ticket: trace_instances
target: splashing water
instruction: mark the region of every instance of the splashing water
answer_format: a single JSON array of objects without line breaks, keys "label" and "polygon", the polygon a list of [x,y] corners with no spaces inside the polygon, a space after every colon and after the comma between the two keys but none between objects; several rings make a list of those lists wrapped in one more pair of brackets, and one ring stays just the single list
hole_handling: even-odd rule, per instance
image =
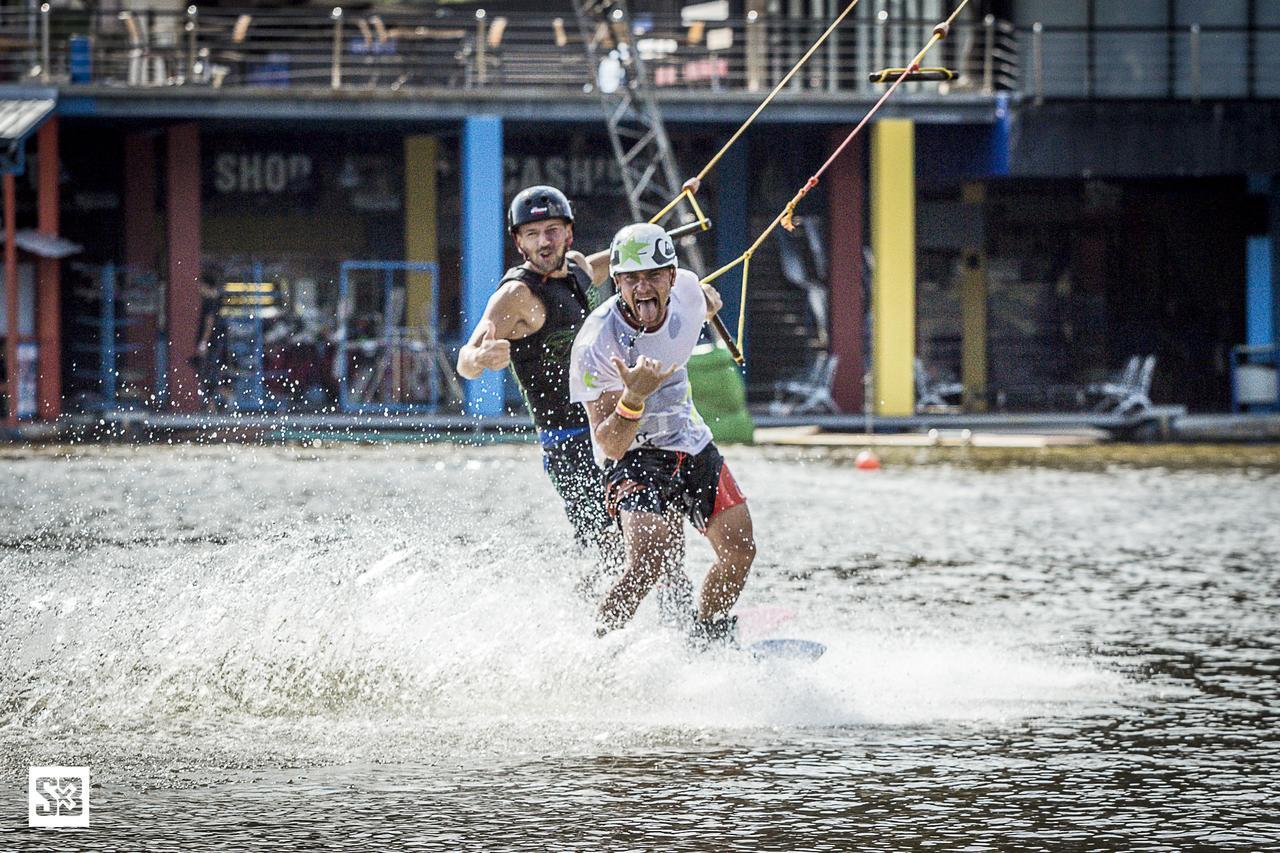
[{"label": "splashing water", "polygon": [[[1133,712],[1182,707],[1178,725],[1204,725],[1192,711],[1216,697],[1215,724],[1250,739],[1249,714],[1276,692],[1251,674],[1231,698],[1204,686],[1237,665],[1225,661],[1188,677],[1172,659],[1221,649],[1216,627],[1229,612],[1251,644],[1275,625],[1257,584],[1278,564],[1277,518],[1257,519],[1258,500],[1274,483],[1244,475],[911,468],[873,474],[735,448],[727,454],[751,501],[761,553],[741,605],[747,632],[753,608],[795,615],[765,633],[818,639],[830,649],[816,664],[761,663],[738,651],[693,655],[646,602],[633,626],[598,641],[592,635],[594,601],[581,587],[594,562],[571,548],[567,524],[530,448],[90,448],[66,458],[33,452],[5,460],[0,599],[0,741],[13,779],[34,763],[85,763],[99,769],[121,817],[135,808],[129,790],[218,785],[269,793],[287,767],[370,795],[369,767],[401,767],[408,787],[431,788],[446,767],[516,768],[551,755],[565,767],[641,755],[689,768],[740,762],[743,754],[796,756],[795,778],[815,784],[876,742],[963,774],[966,760],[1016,731],[1087,733],[1132,724]],[[1057,758],[1061,750],[1040,745],[1023,755],[989,755],[984,771]],[[515,782],[518,793],[565,791],[559,770]],[[710,548],[691,533],[688,566],[696,579],[710,562]],[[568,793],[598,805],[599,773],[576,768],[585,781]],[[259,783],[226,781],[240,771],[260,773]],[[1231,486],[1206,496],[1206,478]]]}]

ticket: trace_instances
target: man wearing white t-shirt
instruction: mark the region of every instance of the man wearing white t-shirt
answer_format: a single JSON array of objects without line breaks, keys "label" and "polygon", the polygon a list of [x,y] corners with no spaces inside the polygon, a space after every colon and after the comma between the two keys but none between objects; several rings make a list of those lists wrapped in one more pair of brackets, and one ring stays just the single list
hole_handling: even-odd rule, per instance
[{"label": "man wearing white t-shirt", "polygon": [[689,271],[679,270],[673,242],[661,226],[641,222],[621,229],[611,244],[610,271],[619,292],[591,313],[576,337],[571,355],[570,396],[587,410],[595,458],[605,471],[606,501],[611,513],[621,513],[627,566],[600,606],[600,634],[625,625],[657,580],[683,559],[682,514],[706,535],[717,557],[701,589],[693,637],[703,643],[733,639],[735,619],[728,616],[744,585],[756,552],[751,519],[745,500],[693,404],[686,366],[705,322],[722,307],[718,293]]}]

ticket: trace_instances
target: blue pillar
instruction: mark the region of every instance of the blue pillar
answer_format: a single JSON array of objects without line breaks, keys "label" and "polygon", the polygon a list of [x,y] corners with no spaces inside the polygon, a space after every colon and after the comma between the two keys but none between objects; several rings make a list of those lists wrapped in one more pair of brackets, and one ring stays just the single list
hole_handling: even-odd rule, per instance
[{"label": "blue pillar", "polygon": [[1010,97],[1006,91],[996,95],[995,121],[992,126],[990,136],[988,174],[994,176],[1008,176],[1010,167],[1011,122]]},{"label": "blue pillar", "polygon": [[1249,174],[1247,178],[1248,191],[1251,196],[1263,198],[1268,206],[1269,224],[1266,234],[1248,237],[1246,241],[1246,290],[1245,313],[1246,335],[1244,343],[1249,346],[1267,346],[1275,342],[1275,332],[1280,321],[1280,296],[1277,292],[1280,260],[1280,180],[1264,174]]},{"label": "blue pillar", "polygon": [[[465,118],[463,126],[461,167],[462,205],[461,305],[463,314],[461,327],[469,334],[483,314],[487,302],[503,272],[504,251],[503,232],[503,132],[501,116],[476,115]],[[505,372],[485,371],[478,379],[466,381],[466,407],[468,413],[481,416],[500,415],[503,411]]]},{"label": "blue pillar", "polygon": [[[1269,343],[1280,347],[1280,175],[1271,176],[1269,199],[1269,237],[1270,247],[1269,268],[1269,279],[1271,307],[1271,322],[1267,337],[1258,342],[1264,344]],[[1280,360],[1279,353],[1276,360]]]},{"label": "blue pillar", "polygon": [[[1270,327],[1258,329],[1259,334],[1267,336],[1259,343],[1272,345],[1272,363],[1280,374],[1280,175],[1273,175],[1270,180],[1269,193],[1269,240],[1270,244],[1269,265]],[[1280,411],[1280,388],[1277,397],[1273,410]]]},{"label": "blue pillar", "polygon": [[[742,139],[729,150],[719,162],[716,172],[716,216],[714,225],[716,269],[731,262],[740,256],[754,237],[749,231],[748,196],[750,189],[747,150],[748,140]],[[741,265],[722,276],[714,283],[724,302],[720,316],[732,335],[736,336],[741,298]],[[743,340],[747,370],[752,362],[747,339],[749,324]]]},{"label": "blue pillar", "polygon": [[1254,236],[1247,239],[1246,254],[1246,344],[1250,346],[1263,346],[1271,344],[1274,339],[1273,312],[1274,308],[1272,263],[1274,236]]}]

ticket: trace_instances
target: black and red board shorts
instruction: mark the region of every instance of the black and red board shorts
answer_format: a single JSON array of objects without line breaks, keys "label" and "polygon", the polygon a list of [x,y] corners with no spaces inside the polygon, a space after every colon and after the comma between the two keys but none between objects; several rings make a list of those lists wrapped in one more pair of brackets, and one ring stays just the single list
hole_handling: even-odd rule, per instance
[{"label": "black and red board shorts", "polygon": [[640,448],[630,451],[620,460],[610,462],[605,469],[606,506],[611,515],[624,511],[664,514],[673,509],[688,518],[700,532],[705,532],[706,524],[719,513],[746,500],[713,441],[697,454],[649,448]]}]

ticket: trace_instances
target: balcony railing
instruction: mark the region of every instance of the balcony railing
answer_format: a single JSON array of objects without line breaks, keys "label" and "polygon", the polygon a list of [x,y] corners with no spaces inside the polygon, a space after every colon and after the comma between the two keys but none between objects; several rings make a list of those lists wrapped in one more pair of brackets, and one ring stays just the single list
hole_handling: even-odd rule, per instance
[{"label": "balcony railing", "polygon": [[[139,12],[105,13],[51,8],[46,4],[33,11],[0,9],[0,81],[132,87],[159,86],[357,88],[391,90],[423,88],[589,90],[609,74],[589,65],[576,18],[545,15],[495,16],[472,10],[403,11],[235,10],[189,8],[185,13]],[[958,69],[961,77],[950,87],[979,92],[1021,91],[1036,98],[1280,98],[1280,26],[1076,27],[1030,25],[1016,27],[989,16],[982,21],[960,21],[927,60]],[[827,22],[765,16],[683,25],[679,19],[645,16],[633,42],[647,62],[653,85],[665,90],[762,91],[772,87],[824,30]],[[866,78],[874,69],[905,64],[928,37],[935,21],[878,18],[844,22],[789,85],[796,91],[867,94],[880,90]],[[932,92],[922,83],[907,88]]]},{"label": "balcony railing", "polygon": [[[588,91],[610,75],[590,66],[576,18],[545,15],[495,16],[472,10],[401,11],[232,10],[189,8],[185,14],[50,10],[46,3],[39,11],[0,11],[0,81],[80,86],[249,88],[264,87],[395,90],[438,87],[468,90],[512,88]],[[660,90],[763,91],[775,85],[825,29],[828,22],[759,17],[683,25],[680,20],[646,15],[632,42],[647,64],[652,83]],[[904,65],[928,39],[936,20],[845,21],[790,84],[797,91],[866,94],[882,91],[867,78],[878,68]],[[990,17],[980,22],[957,22],[949,38],[930,53],[927,64],[944,64],[961,72],[951,87],[984,92],[1019,89],[1018,36],[1009,25]],[[906,90],[934,91],[929,84],[911,84]]]},{"label": "balcony railing", "polygon": [[1165,99],[1280,98],[1280,26],[1231,27],[1191,24],[1185,26],[1149,27],[1132,26],[1080,27],[1034,25],[1017,30],[1018,53],[1026,59],[1021,88],[1037,98],[1150,98]]}]

